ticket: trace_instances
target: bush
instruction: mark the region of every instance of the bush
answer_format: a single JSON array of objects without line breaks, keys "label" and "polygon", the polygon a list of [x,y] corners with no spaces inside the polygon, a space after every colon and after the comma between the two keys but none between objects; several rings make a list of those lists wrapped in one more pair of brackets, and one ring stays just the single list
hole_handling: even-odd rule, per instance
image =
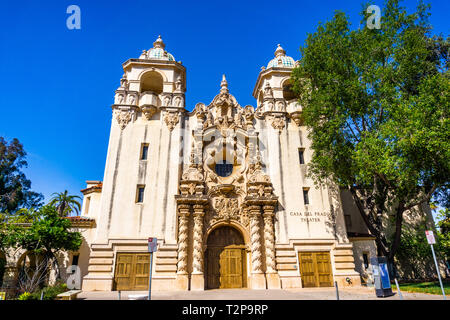
[{"label": "bush", "polygon": [[18,298],[18,300],[34,300],[33,297],[33,295],[32,294],[28,292],[25,292],[21,294]]},{"label": "bush", "polygon": [[41,298],[42,292],[43,294],[42,299],[45,300],[54,300],[58,294],[62,293],[66,291],[67,291],[67,285],[64,283],[59,283],[53,286],[44,287],[44,288],[33,293],[25,292],[18,297],[18,300],[40,300]]}]

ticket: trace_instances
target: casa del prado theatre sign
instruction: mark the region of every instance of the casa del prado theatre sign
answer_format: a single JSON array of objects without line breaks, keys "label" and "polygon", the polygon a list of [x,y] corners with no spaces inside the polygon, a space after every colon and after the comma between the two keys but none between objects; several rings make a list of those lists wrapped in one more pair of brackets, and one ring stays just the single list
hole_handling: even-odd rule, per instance
[{"label": "casa del prado theatre sign", "polygon": [[298,217],[300,222],[322,222],[326,220],[326,218],[330,216],[330,212],[317,212],[319,211],[314,212],[304,211],[306,212],[296,211],[292,211],[288,214],[293,217]]}]

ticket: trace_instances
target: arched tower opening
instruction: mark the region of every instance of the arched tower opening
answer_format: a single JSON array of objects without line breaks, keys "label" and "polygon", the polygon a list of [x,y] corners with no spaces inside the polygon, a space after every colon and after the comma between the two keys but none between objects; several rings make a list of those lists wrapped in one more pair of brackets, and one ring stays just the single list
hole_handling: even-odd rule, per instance
[{"label": "arched tower opening", "polygon": [[140,92],[148,92],[148,91],[152,92],[156,94],[159,94],[163,92],[163,77],[158,72],[154,71],[149,71],[151,72],[146,72],[142,77],[140,81]]}]

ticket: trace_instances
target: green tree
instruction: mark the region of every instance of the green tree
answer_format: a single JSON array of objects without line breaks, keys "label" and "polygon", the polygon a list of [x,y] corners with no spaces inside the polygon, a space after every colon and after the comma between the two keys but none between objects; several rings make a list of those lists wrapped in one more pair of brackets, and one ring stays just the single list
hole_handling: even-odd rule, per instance
[{"label": "green tree", "polygon": [[81,209],[81,204],[77,199],[81,200],[81,197],[73,195],[69,195],[67,189],[63,192],[59,193],[53,193],[52,196],[53,196],[49,203],[51,205],[56,207],[60,217],[64,217],[69,215],[70,213],[75,211],[78,214]]},{"label": "green tree", "polygon": [[[446,208],[441,210],[440,211],[437,217],[439,220],[437,224],[438,228],[439,228],[438,233],[438,240],[440,244],[441,250],[446,259],[447,263],[450,263],[450,209]],[[448,265],[448,268],[450,268],[450,265]]]},{"label": "green tree", "polygon": [[[317,31],[308,35],[305,45],[300,48],[302,57],[292,74],[293,86],[303,108],[304,123],[310,128],[309,135],[312,142],[313,155],[308,174],[320,183],[334,182],[339,186],[349,190],[368,229],[376,238],[378,254],[385,256],[392,262],[400,243],[402,226],[405,212],[417,206],[428,202],[438,192],[445,194],[449,188],[450,156],[450,129],[448,116],[450,91],[448,67],[448,57],[449,39],[430,35],[431,27],[428,22],[429,7],[420,2],[415,13],[409,14],[399,4],[399,0],[387,0],[384,6],[380,29],[370,29],[365,26],[368,14],[363,10],[360,28],[352,30],[345,14],[337,11],[332,20],[318,26]],[[394,229],[392,237],[386,233],[386,218],[391,212]]]},{"label": "green tree", "polygon": [[26,167],[27,167],[26,154],[21,143],[17,139],[13,139],[9,144],[3,137],[0,137],[0,212],[6,212],[13,213],[20,208],[24,208],[39,207],[42,203],[43,197],[41,194],[31,191],[31,182],[27,179],[25,175],[21,170]]},{"label": "green tree", "polygon": [[[67,251],[74,251],[78,250],[82,242],[81,232],[71,231],[71,221],[66,218],[60,217],[59,213],[56,208],[50,205],[47,205],[40,208],[38,211],[29,213],[27,220],[32,225],[26,226],[9,221],[3,229],[4,240],[3,244],[5,247],[18,248],[25,250],[39,262],[39,272],[45,273],[50,266],[54,267],[58,278],[59,276],[59,265],[57,259],[58,252]],[[36,275],[33,270],[28,270],[25,278],[33,283],[32,288],[41,283],[41,279],[44,279],[40,275]]]}]

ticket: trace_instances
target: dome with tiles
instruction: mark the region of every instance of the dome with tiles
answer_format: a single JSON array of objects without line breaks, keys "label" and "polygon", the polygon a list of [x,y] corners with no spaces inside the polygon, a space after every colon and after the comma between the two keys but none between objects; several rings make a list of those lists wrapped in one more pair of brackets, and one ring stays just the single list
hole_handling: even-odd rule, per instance
[{"label": "dome with tiles", "polygon": [[275,52],[275,58],[270,61],[267,66],[267,68],[278,67],[290,68],[294,68],[295,66],[295,62],[293,58],[289,56],[286,56],[286,53],[279,43]]},{"label": "dome with tiles", "polygon": [[175,61],[175,59],[173,55],[164,50],[165,46],[164,42],[162,40],[160,35],[155,42],[153,44],[153,48],[147,51],[144,51],[143,56],[145,56],[141,58],[150,59],[154,59],[171,61]]}]

